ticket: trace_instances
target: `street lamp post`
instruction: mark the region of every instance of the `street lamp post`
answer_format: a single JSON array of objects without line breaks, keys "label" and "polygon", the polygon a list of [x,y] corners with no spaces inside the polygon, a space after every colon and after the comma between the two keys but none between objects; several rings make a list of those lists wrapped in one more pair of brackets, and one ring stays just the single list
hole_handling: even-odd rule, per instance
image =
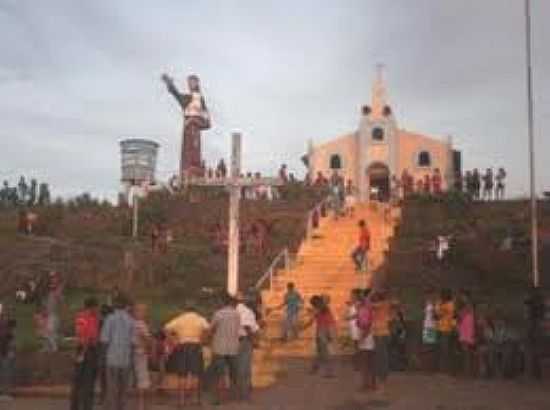
[{"label": "street lamp post", "polygon": [[535,175],[534,129],[533,88],[532,63],[532,38],[531,15],[531,4],[530,0],[525,0],[526,37],[527,88],[528,110],[528,127],[529,149],[530,184],[531,206],[531,240],[532,262],[532,279],[534,287],[539,287],[539,271],[538,248],[538,228],[537,205]]}]

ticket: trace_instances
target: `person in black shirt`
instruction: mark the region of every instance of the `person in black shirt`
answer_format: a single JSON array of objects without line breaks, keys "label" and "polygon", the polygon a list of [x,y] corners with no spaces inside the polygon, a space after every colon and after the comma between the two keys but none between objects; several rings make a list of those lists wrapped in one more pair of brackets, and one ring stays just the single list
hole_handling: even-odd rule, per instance
[{"label": "person in black shirt", "polygon": [[537,287],[530,287],[528,295],[524,303],[525,307],[525,313],[527,325],[526,333],[525,358],[525,372],[528,377],[541,378],[540,360],[544,342],[542,325],[543,323],[545,309],[544,298],[541,289]]}]

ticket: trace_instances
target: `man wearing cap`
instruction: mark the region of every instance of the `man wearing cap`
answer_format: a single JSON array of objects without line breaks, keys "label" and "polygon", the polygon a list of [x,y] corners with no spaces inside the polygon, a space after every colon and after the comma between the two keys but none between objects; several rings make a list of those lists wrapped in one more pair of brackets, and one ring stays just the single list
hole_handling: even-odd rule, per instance
[{"label": "man wearing cap", "polygon": [[254,312],[247,304],[243,294],[240,291],[237,295],[238,304],[236,309],[240,316],[239,349],[237,359],[237,386],[239,390],[239,397],[244,400],[249,400],[252,387],[252,366],[253,350],[255,341],[259,328]]}]

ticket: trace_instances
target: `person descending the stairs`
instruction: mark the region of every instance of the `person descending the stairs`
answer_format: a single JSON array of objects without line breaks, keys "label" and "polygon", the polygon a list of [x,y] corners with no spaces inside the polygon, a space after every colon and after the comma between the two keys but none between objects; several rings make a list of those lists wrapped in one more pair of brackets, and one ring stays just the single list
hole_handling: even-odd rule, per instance
[{"label": "person descending the stairs", "polygon": [[308,329],[314,322],[316,326],[316,333],[315,337],[316,347],[316,354],[314,358],[311,370],[311,374],[316,374],[322,367],[324,372],[323,376],[329,378],[334,377],[330,350],[331,346],[336,336],[336,323],[327,301],[322,296],[316,295],[311,298],[310,303],[313,309],[313,317],[309,322],[304,325],[304,329]]},{"label": "person descending the stairs", "polygon": [[303,306],[303,299],[300,293],[295,288],[295,284],[290,281],[287,285],[287,290],[282,304],[272,309],[272,310],[276,310],[286,307],[285,317],[283,321],[282,332],[282,341],[286,342],[297,337],[298,330],[297,329],[299,314]]},{"label": "person descending the stairs", "polygon": [[365,220],[360,220],[358,224],[359,230],[359,236],[358,243],[351,255],[351,257],[355,264],[358,272],[366,268],[367,262],[367,253],[370,248],[370,232],[366,223]]}]

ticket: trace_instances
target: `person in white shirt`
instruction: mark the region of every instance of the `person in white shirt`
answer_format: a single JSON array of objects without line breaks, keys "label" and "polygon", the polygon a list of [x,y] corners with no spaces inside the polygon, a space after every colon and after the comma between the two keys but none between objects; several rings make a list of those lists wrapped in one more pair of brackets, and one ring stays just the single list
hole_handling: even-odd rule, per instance
[{"label": "person in white shirt", "polygon": [[347,309],[346,313],[345,318],[348,324],[348,330],[349,336],[353,343],[354,350],[354,354],[352,360],[353,365],[354,369],[358,370],[358,361],[359,363],[358,354],[358,347],[361,337],[361,333],[359,328],[357,325],[357,319],[358,307],[361,302],[361,289],[353,289],[350,295],[350,299],[347,304]]},{"label": "person in white shirt", "polygon": [[260,329],[256,319],[255,313],[245,303],[245,299],[242,293],[237,294],[238,305],[236,309],[240,316],[240,320],[241,326],[239,334],[239,350],[237,358],[237,385],[240,399],[245,400],[249,400],[252,388],[252,365],[253,351],[257,335]]}]

